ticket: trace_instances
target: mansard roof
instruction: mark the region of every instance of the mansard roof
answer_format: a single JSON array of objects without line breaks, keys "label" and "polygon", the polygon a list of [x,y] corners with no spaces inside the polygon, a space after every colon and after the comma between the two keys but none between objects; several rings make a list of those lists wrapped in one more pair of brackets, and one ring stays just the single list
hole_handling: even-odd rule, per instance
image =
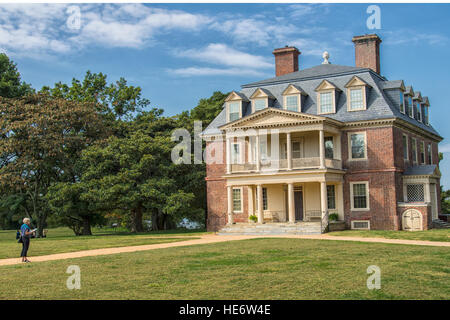
[{"label": "mansard roof", "polygon": [[[402,80],[390,81],[376,73],[370,69],[329,64],[325,64],[277,77],[243,85],[240,93],[245,97],[249,97],[259,88],[263,89],[275,98],[269,107],[283,109],[283,93],[289,85],[299,87],[304,94],[302,105],[302,114],[318,115],[316,102],[317,96],[316,88],[325,80],[334,85],[338,91],[346,91],[345,86],[356,76],[368,86],[367,97],[367,109],[360,111],[347,111],[347,94],[340,94],[336,101],[336,113],[326,115],[326,117],[342,122],[352,122],[389,119],[400,119],[427,132],[440,137],[434,128],[426,125],[400,112],[398,107],[388,96],[385,90],[392,89],[406,89],[406,92],[414,92],[411,86],[405,88]],[[203,133],[206,134],[220,134],[221,130],[219,128],[226,124],[226,115],[224,109]],[[253,110],[247,107],[243,112],[243,117],[249,116]]]}]

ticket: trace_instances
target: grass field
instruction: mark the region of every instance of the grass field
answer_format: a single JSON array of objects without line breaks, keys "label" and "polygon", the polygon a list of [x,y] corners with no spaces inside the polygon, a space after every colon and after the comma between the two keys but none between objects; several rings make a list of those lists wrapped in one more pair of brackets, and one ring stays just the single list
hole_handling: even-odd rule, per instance
[{"label": "grass field", "polygon": [[[187,239],[195,239],[195,236],[205,234],[205,232],[189,232],[177,231],[155,232],[132,234],[123,230],[115,230],[107,228],[103,229],[99,229],[93,228],[93,236],[74,236],[72,230],[65,228],[50,229],[47,238],[35,239],[31,239],[31,243],[29,251],[29,257],[35,256],[58,253],[70,252],[84,250],[103,248],[118,247],[161,243],[179,241],[184,241],[179,238],[174,238],[174,236],[186,236]],[[20,256],[21,244],[17,243],[14,230],[0,230],[0,259],[18,257]]]},{"label": "grass field", "polygon": [[430,229],[432,230],[410,232],[402,231],[395,231],[373,230],[368,231],[362,230],[349,230],[333,232],[328,233],[329,235],[338,236],[371,237],[393,239],[421,240],[434,241],[450,242],[450,229]]},{"label": "grass field", "polygon": [[[322,240],[278,239],[255,239],[250,240],[162,249],[139,252],[0,267],[0,299],[450,299],[450,248]],[[65,285],[68,276],[66,272],[68,265],[78,265],[81,270],[81,290],[68,290]],[[381,290],[368,290],[366,284],[368,276],[366,271],[371,264],[381,267]]]}]

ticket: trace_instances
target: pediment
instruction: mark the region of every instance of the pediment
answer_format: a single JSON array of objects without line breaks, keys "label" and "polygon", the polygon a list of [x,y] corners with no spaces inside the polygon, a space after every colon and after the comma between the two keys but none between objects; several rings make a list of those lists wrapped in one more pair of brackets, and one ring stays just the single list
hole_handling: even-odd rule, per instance
[{"label": "pediment", "polygon": [[232,91],[227,97],[225,100],[225,102],[234,101],[248,101],[248,99],[243,94]]},{"label": "pediment", "polygon": [[286,89],[282,92],[282,95],[286,95],[301,94],[305,94],[302,90],[302,89],[297,86],[291,84],[289,85],[288,85]]},{"label": "pediment", "polygon": [[351,87],[366,86],[370,86],[367,83],[358,77],[357,76],[353,76],[351,80],[345,85],[346,88]]},{"label": "pediment", "polygon": [[333,90],[339,89],[336,86],[329,81],[327,80],[323,80],[315,90],[316,91]]},{"label": "pediment", "polygon": [[277,126],[298,124],[305,123],[317,123],[321,122],[326,118],[318,116],[312,115],[299,112],[288,111],[283,109],[273,108],[267,108],[253,114],[237,120],[220,127],[220,129],[227,129],[250,128],[272,127]]},{"label": "pediment", "polygon": [[259,88],[254,91],[254,92],[250,97],[250,99],[265,98],[275,99],[274,98],[273,96],[269,91]]}]

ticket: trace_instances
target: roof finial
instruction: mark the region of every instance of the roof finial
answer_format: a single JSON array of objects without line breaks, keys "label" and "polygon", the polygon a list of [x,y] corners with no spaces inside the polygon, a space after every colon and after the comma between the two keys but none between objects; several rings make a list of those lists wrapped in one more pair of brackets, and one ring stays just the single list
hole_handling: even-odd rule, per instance
[{"label": "roof finial", "polygon": [[328,61],[329,57],[329,54],[326,50],[323,54],[323,59],[325,60],[321,63],[324,64],[330,64],[329,59]]}]

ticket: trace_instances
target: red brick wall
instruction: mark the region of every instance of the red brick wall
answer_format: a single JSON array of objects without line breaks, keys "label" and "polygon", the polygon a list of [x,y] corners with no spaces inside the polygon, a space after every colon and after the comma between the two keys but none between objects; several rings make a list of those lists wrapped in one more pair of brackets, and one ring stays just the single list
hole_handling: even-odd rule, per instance
[{"label": "red brick wall", "polygon": [[299,69],[298,61],[299,51],[295,48],[281,48],[279,49],[275,49],[273,53],[275,56],[276,77],[286,74],[298,71]]},{"label": "red brick wall", "polygon": [[213,145],[222,144],[223,156],[222,163],[220,164],[212,163],[214,164],[206,164],[206,176],[207,198],[207,231],[216,231],[218,230],[227,223],[227,195],[226,180],[222,176],[226,174],[225,154],[226,146],[225,142],[221,141],[216,141],[212,142],[206,142],[206,148],[214,148]]},{"label": "red brick wall", "polygon": [[355,63],[356,67],[369,68],[378,73],[380,73],[380,44],[381,40],[377,41],[376,39],[367,39],[371,37],[369,36],[368,38],[362,37],[356,37],[352,40],[355,44]]}]

